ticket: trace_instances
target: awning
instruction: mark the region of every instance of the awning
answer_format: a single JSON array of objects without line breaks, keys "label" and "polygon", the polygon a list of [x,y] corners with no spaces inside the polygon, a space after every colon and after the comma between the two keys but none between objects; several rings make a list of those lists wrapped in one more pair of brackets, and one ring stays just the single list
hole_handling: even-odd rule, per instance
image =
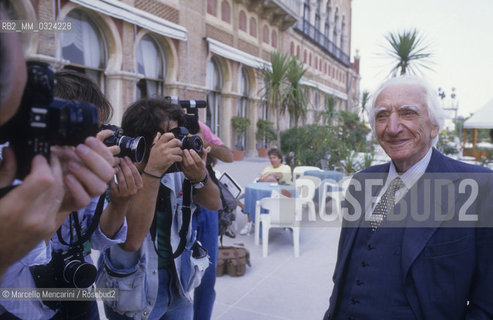
[{"label": "awning", "polygon": [[302,78],[300,82],[300,84],[311,87],[313,87],[327,94],[329,94],[339,98],[343,100],[347,100],[347,94],[334,89],[312,80],[307,80],[306,78]]},{"label": "awning", "polygon": [[464,123],[464,128],[489,129],[493,129],[493,120],[492,116],[493,112],[493,100],[491,100],[487,103],[477,111],[468,119]]},{"label": "awning", "polygon": [[261,69],[265,66],[270,66],[270,63],[257,57],[242,51],[218,41],[210,38],[206,38],[209,44],[209,51],[218,55],[225,58],[235,61],[239,62],[249,67]]},{"label": "awning", "polygon": [[188,33],[187,29],[179,25],[153,15],[145,11],[133,7],[117,0],[70,0],[72,2],[87,8],[115,18],[123,20],[164,36],[180,40],[187,41],[188,37]]},{"label": "awning", "polygon": [[[210,38],[206,38],[209,44],[209,48],[210,52],[214,53],[222,57],[235,61],[239,62],[247,66],[260,69],[264,68],[271,68],[271,63],[249,54],[230,46],[216,40]],[[315,88],[323,92],[337,97],[343,100],[347,100],[347,94],[341,92],[317,82],[307,79],[303,77],[300,82],[300,84],[311,87]]]}]

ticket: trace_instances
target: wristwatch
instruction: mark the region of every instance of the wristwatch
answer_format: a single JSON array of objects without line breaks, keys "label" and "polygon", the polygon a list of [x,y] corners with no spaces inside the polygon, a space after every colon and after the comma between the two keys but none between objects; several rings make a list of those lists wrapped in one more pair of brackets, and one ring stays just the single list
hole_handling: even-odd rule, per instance
[{"label": "wristwatch", "polygon": [[194,184],[192,184],[193,188],[197,190],[198,189],[199,189],[203,188],[206,184],[208,180],[208,174],[206,174],[205,178],[201,181]]}]

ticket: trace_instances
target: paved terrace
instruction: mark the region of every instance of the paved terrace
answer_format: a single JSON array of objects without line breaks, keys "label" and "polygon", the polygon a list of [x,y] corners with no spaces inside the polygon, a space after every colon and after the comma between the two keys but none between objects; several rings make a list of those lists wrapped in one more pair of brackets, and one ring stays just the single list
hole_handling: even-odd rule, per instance
[{"label": "paved terrace", "polygon": [[[325,227],[315,222],[303,222],[300,239],[300,257],[295,259],[292,242],[292,231],[282,229],[271,229],[269,243],[269,257],[262,257],[262,247],[254,245],[254,233],[246,236],[239,235],[239,231],[247,221],[245,216],[237,209],[237,221],[233,224],[237,239],[223,238],[224,245],[242,243],[249,249],[252,268],[247,267],[246,275],[239,277],[232,277],[227,275],[217,278],[216,287],[216,300],[212,320],[241,320],[245,319],[274,320],[301,319],[305,320],[322,319],[324,313],[328,306],[328,301],[332,288],[332,275],[335,265],[340,228],[334,227]],[[269,163],[268,158],[245,158],[244,160],[231,163],[219,163],[215,169],[221,172],[227,172],[244,188],[246,184],[254,181]]]}]

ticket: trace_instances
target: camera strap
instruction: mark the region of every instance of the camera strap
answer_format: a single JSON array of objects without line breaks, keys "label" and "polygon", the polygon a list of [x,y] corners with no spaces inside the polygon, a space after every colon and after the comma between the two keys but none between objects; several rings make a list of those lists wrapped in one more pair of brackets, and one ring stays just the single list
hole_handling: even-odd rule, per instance
[{"label": "camera strap", "polygon": [[[73,247],[78,246],[82,247],[85,242],[88,241],[92,234],[95,230],[99,223],[101,215],[103,210],[104,202],[107,193],[103,193],[99,198],[94,214],[93,218],[89,227],[84,235],[81,234],[81,228],[80,224],[78,220],[77,211],[73,211],[71,214],[71,218],[73,218],[76,232],[78,238],[76,242],[70,241],[70,244],[65,241],[62,236],[61,231],[61,226],[57,231],[57,235],[60,242],[61,243],[67,246],[71,246]],[[72,234],[72,231],[69,232]]]},{"label": "camera strap", "polygon": [[[182,225],[179,231],[180,241],[176,251],[172,253],[172,258],[174,259],[180,256],[184,250],[186,245],[187,239],[188,230],[191,219],[191,200],[192,186],[189,180],[185,179],[182,186],[183,191],[182,214]],[[162,202],[169,202],[169,189],[167,194],[165,191],[166,187],[161,185],[160,188],[156,208],[160,210],[166,211],[166,207],[163,205],[167,205]],[[156,245],[157,231],[157,227],[156,214],[154,217],[150,230],[151,238],[156,252],[159,257],[164,258],[160,253]],[[170,211],[169,214],[173,214]]]},{"label": "camera strap", "polygon": [[188,179],[184,179],[182,187],[183,192],[182,213],[182,225],[179,232],[180,240],[179,244],[176,250],[173,254],[173,258],[176,258],[181,255],[185,248],[187,239],[186,239],[191,218],[191,201],[192,185]]}]

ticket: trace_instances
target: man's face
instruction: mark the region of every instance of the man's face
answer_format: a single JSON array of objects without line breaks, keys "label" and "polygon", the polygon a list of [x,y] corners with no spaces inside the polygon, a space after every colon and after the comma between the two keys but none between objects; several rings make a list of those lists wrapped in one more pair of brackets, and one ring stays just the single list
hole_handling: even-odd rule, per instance
[{"label": "man's face", "polygon": [[395,84],[384,89],[378,96],[375,103],[375,130],[379,143],[392,160],[394,164],[399,172],[405,172],[413,165],[423,158],[432,144],[432,139],[436,137],[438,133],[438,127],[432,124],[429,118],[425,98],[425,91],[421,86],[406,84]]},{"label": "man's face", "polygon": [[271,165],[275,168],[279,167],[281,164],[282,160],[280,158],[273,154],[272,153],[269,157],[269,159],[271,163]]}]

